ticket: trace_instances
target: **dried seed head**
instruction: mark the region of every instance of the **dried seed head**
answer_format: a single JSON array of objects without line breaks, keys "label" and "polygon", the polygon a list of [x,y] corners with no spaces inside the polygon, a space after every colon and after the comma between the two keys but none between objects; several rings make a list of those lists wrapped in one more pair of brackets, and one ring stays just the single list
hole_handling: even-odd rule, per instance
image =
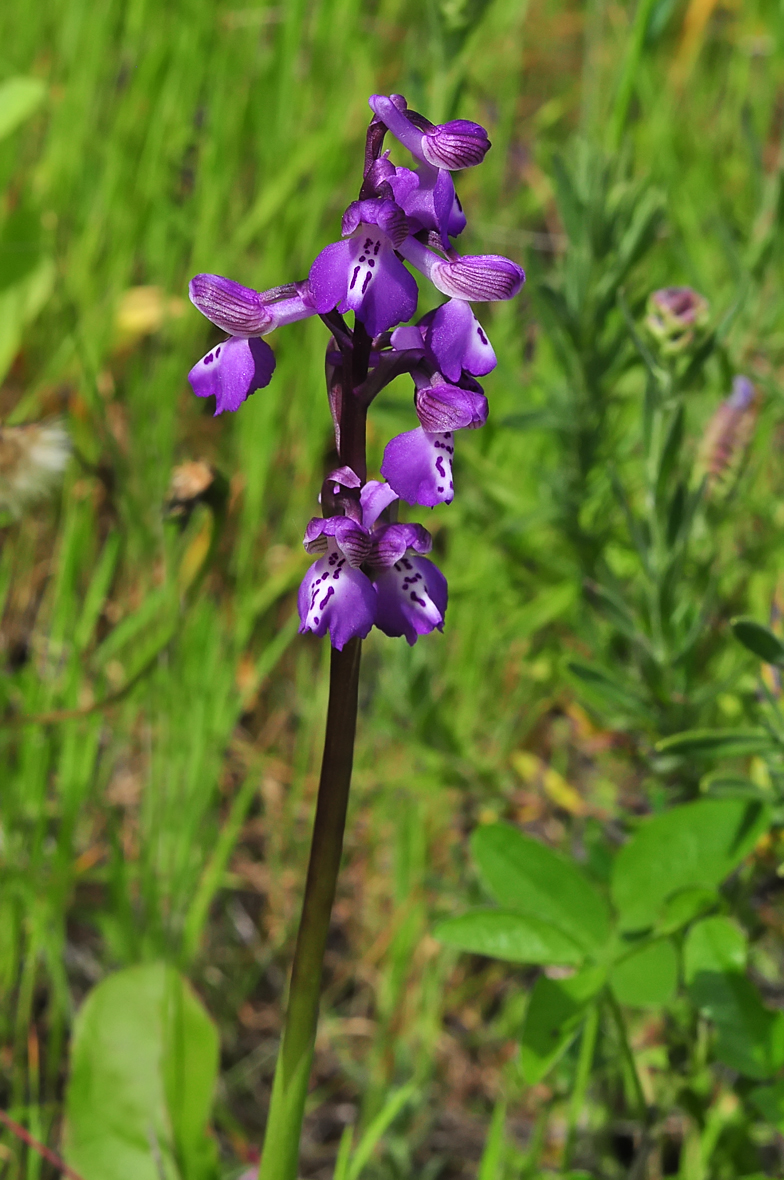
[{"label": "dried seed head", "polygon": [[53,491],[60,482],[70,454],[70,439],[61,421],[53,421],[0,428],[0,510],[19,518],[27,507]]}]

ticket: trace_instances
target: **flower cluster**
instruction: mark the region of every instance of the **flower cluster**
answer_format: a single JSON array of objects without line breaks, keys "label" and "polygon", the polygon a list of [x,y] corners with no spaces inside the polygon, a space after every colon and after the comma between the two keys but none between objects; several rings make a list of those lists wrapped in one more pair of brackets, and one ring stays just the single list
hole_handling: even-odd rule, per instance
[{"label": "flower cluster", "polygon": [[[259,293],[220,276],[201,274],[190,282],[190,298],[199,310],[229,336],[196,364],[188,377],[197,397],[215,396],[217,413],[237,409],[249,395],[270,383],[275,367],[274,353],[262,337],[281,325],[318,314],[333,334],[327,348],[327,384],[341,466],[324,483],[321,499],[323,516],[309,522],[304,541],[307,552],[320,555],[305,576],[299,595],[301,630],[329,636],[338,650],[352,637],[365,637],[373,625],[412,644],[418,636],[443,627],[448,592],[443,574],[425,557],[432,540],[422,525],[396,523],[398,501],[430,507],[453,501],[454,432],[484,425],[488,403],[476,379],[490,373],[497,360],[470,303],[510,299],[519,292],[526,275],[516,263],[500,255],[461,256],[451,243],[467,224],[450,172],[480,164],[491,144],[483,127],[461,119],[436,126],[411,109],[401,95],[375,95],[369,100],[373,115],[368,129],[362,187],[343,215],[341,240],[326,246],[313,262],[306,280]],[[390,439],[380,469],[385,482],[366,479],[364,428],[368,406],[383,387],[403,372],[412,374],[417,427]],[[419,289],[409,266],[426,277],[447,300],[413,325]],[[389,132],[415,157],[415,168],[394,165],[383,143]],[[343,318],[350,310],[355,316],[352,330]]]}]

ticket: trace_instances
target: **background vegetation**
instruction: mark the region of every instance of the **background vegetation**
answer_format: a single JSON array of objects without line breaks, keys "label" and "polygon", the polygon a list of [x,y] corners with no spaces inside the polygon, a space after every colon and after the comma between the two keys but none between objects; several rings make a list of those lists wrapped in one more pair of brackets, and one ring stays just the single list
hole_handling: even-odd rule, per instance
[{"label": "background vegetation", "polygon": [[[41,103],[0,142],[0,359],[7,360],[0,410],[5,427],[61,417],[74,444],[62,491],[35,506],[7,500],[0,565],[3,610],[0,828],[0,1104],[42,1141],[59,1144],[72,1020],[88,990],[115,968],[163,960],[186,972],[220,1029],[221,1068],[213,1121],[224,1171],[237,1172],[258,1158],[298,909],[324,721],[327,647],[296,635],[295,590],[308,562],[299,541],[329,461],[331,424],[323,384],[323,326],[309,321],[279,333],[275,381],[236,414],[215,419],[187,388],[186,372],[211,341],[205,321],[183,300],[190,274],[211,270],[260,289],[303,276],[354,195],[371,92],[400,91],[432,120],[462,116],[487,124],[494,146],[483,167],[459,178],[469,221],[463,251],[509,253],[530,275],[521,299],[481,310],[500,362],[487,384],[492,420],[459,443],[456,502],[428,522],[451,591],[446,631],[409,647],[375,633],[366,645],[353,802],[331,946],[302,1174],[329,1178],[346,1125],[386,1132],[354,1173],[369,1177],[531,1177],[580,1165],[592,1176],[745,1177],[780,1174],[783,1156],[776,1118],[747,1101],[750,1084],[712,1049],[713,1026],[684,997],[627,1008],[630,1049],[646,1102],[661,1115],[642,1163],[638,1117],[612,1027],[601,1020],[585,1110],[570,1115],[578,1046],[541,1082],[527,1083],[518,1054],[526,1001],[540,969],[460,953],[432,936],[437,922],[483,899],[467,839],[476,826],[507,820],[579,861],[601,889],[614,853],[643,816],[714,790],[717,765],[731,793],[767,800],[770,825],[715,904],[749,934],[749,977],[770,1010],[783,1005],[778,746],[748,738],[776,713],[780,682],[732,638],[728,620],[742,614],[778,626],[784,518],[782,462],[784,10],[779,0],[426,0],[292,0],[280,6],[221,0],[56,0],[0,10],[0,82],[22,74],[42,81]],[[674,367],[650,353],[641,319],[651,290],[684,282],[707,296],[712,311],[705,346]],[[164,511],[174,466],[199,459],[214,465],[227,485],[185,519]],[[755,405],[717,451],[698,446],[737,372],[755,382]],[[373,412],[376,465],[385,439],[412,419],[403,379]],[[36,1180],[48,1166],[9,1134],[0,1143],[3,1174]],[[740,744],[723,749],[655,748],[670,734],[731,728]],[[649,434],[656,397],[670,450]]]}]

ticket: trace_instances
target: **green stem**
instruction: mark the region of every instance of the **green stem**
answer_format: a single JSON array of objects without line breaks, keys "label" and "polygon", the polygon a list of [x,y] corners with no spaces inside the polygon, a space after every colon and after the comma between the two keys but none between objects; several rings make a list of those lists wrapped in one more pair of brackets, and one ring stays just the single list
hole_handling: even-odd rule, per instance
[{"label": "green stem", "polygon": [[619,1035],[623,1060],[634,1090],[635,1100],[638,1107],[638,1115],[644,1128],[648,1126],[648,1106],[636,1066],[632,1049],[628,1039],[624,1018],[619,1005],[609,989],[607,989],[606,996]]},{"label": "green stem", "polygon": [[304,900],[293,964],[286,1019],[276,1069],[258,1180],[296,1180],[300,1139],[317,1026],[323,960],[340,863],[351,774],[356,723],[361,641],[353,638],[341,651],[331,651],[330,691],[323,759]]},{"label": "green stem", "polygon": [[564,1170],[568,1169],[571,1163],[575,1145],[579,1119],[584,1107],[588,1083],[594,1055],[599,1025],[600,1009],[598,1003],[594,1003],[589,1010],[583,1027],[574,1088],[569,1109],[568,1126],[562,1166]]}]

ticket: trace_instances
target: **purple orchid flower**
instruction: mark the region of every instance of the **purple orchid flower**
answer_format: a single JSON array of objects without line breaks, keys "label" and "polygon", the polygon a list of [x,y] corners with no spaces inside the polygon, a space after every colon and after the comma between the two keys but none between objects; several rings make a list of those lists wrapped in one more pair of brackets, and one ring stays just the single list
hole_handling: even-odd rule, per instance
[{"label": "purple orchid flower", "polygon": [[506,257],[497,255],[461,256],[451,252],[447,258],[443,258],[413,237],[408,237],[398,248],[399,252],[414,266],[426,275],[437,289],[448,296],[465,301],[495,301],[512,299],[519,291],[525,280],[525,273],[521,267]]},{"label": "purple orchid flower", "polygon": [[[302,631],[329,637],[339,651],[351,640],[365,638],[374,624],[390,636],[405,636],[408,643],[444,625],[448,589],[442,573],[425,557],[433,542],[422,525],[397,523],[392,506],[398,499],[429,507],[453,501],[454,431],[483,426],[489,409],[477,379],[497,365],[493,349],[470,303],[510,299],[520,290],[526,275],[514,261],[498,255],[460,256],[451,245],[467,224],[450,172],[479,165],[491,145],[484,127],[462,119],[435,125],[408,107],[402,95],[375,95],[369,100],[374,114],[368,129],[361,192],[344,213],[341,240],[329,245],[315,258],[306,281],[259,292],[217,275],[199,274],[190,283],[190,296],[197,309],[229,335],[194,366],[188,378],[198,397],[215,396],[215,414],[237,409],[249,395],[268,384],[276,367],[274,354],[262,337],[280,325],[319,314],[331,333],[326,355],[327,389],[340,465],[323,484],[320,501],[324,517],[310,521],[303,542],[315,559],[301,583],[298,602]],[[418,427],[392,438],[385,448],[381,470],[386,482],[366,481],[365,417],[373,400],[398,374],[412,373]],[[447,299],[413,325],[401,327],[416,314],[418,284],[408,265],[423,273]],[[382,147],[388,131],[415,156],[414,168],[396,166]],[[353,310],[353,328],[341,318]]]},{"label": "purple orchid flower", "polygon": [[275,368],[275,358],[270,346],[258,338],[278,326],[316,314],[306,284],[300,282],[260,293],[221,276],[201,274],[194,277],[189,284],[189,294],[192,302],[211,322],[230,334],[229,339],[211,349],[190,371],[188,379],[197,397],[216,397],[216,416],[225,410],[236,411],[248,396],[269,383]]},{"label": "purple orchid flower", "polygon": [[466,226],[466,219],[449,172],[422,162],[414,171],[407,168],[394,166],[389,159],[388,151],[374,163],[370,176],[373,186],[380,192],[384,192],[386,185],[406,215],[411,233],[415,234],[423,230],[435,232],[439,235],[442,247],[447,251],[450,247],[450,237],[458,236]]},{"label": "purple orchid flower", "polygon": [[480,164],[491,145],[485,129],[478,124],[464,120],[455,120],[439,125],[434,125],[416,112],[409,110],[405,98],[400,95],[372,95],[368,101],[374,113],[392,133],[415,157],[437,169],[458,170]]},{"label": "purple orchid flower", "polygon": [[314,518],[308,525],[303,542],[307,552],[323,554],[308,570],[301,584],[298,597],[298,605],[301,622],[300,633],[310,631],[320,638],[329,632],[332,645],[340,651],[351,638],[365,638],[373,625],[376,613],[376,594],[368,577],[358,568],[369,554],[370,540],[368,530],[355,521],[343,515],[326,518]]},{"label": "purple orchid flower", "polygon": [[472,389],[447,383],[439,372],[428,377],[420,370],[413,373],[416,386],[415,405],[420,427],[395,437],[386,445],[381,466],[381,473],[399,496],[407,502],[433,508],[440,503],[451,503],[454,497],[453,473],[454,439],[453,432],[458,429],[481,427],[487,419],[487,401],[478,385],[471,381]]},{"label": "purple orchid flower", "polygon": [[322,314],[337,308],[342,313],[352,309],[372,338],[413,316],[419,295],[416,282],[395,253],[409,233],[408,220],[396,201],[380,198],[371,198],[351,203],[344,216],[342,228],[344,240],[327,246],[317,257],[310,270],[309,282],[316,311]]},{"label": "purple orchid flower", "polygon": [[[390,637],[405,636],[411,646],[419,636],[443,628],[448,596],[446,580],[437,567],[423,556],[433,547],[430,535],[422,525],[380,522],[379,517],[398,497],[389,484],[371,480],[362,487],[358,506],[362,521],[343,516],[311,520],[303,541],[307,552],[324,554],[308,570],[299,590],[300,633],[310,631],[320,637],[329,632],[333,645],[340,650],[351,637],[365,638],[373,624]],[[342,482],[340,471],[332,475]],[[365,563],[367,574],[357,567]]]},{"label": "purple orchid flower", "polygon": [[[420,319],[416,326],[437,370],[451,383],[459,382],[462,373],[467,373],[474,377],[486,375],[494,369],[497,362],[493,348],[481,325],[474,315],[469,303],[461,299],[451,299]],[[409,328],[399,328],[392,334],[392,345],[397,348],[413,348],[415,338],[408,335]]]}]

